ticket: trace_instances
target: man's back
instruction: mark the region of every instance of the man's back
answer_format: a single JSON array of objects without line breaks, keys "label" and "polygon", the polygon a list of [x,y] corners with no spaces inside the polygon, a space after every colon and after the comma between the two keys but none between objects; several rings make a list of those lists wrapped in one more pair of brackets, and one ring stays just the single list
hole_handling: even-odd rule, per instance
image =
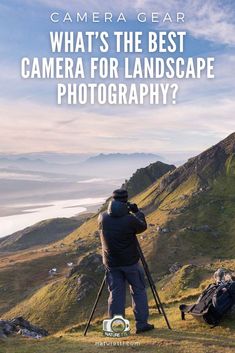
[{"label": "man's back", "polygon": [[139,251],[138,251],[136,234],[140,233],[146,230],[147,226],[144,214],[140,212],[137,205],[128,203],[128,192],[124,189],[118,189],[113,192],[112,199],[109,204],[107,212],[100,214],[98,219],[101,232],[101,237],[103,256],[103,262],[106,267],[106,279],[109,291],[108,308],[109,317],[112,318],[116,315],[121,315],[125,318],[126,283],[129,284],[136,324],[136,333],[147,332],[155,327],[148,323],[149,312],[148,307],[148,303],[143,269],[139,262]]},{"label": "man's back", "polygon": [[108,267],[113,267],[133,265],[138,262],[139,258],[136,242],[136,234],[140,233],[146,230],[147,226],[144,214],[137,209],[135,215],[129,213],[128,204],[117,200],[114,200],[109,203],[108,211],[99,215],[99,223],[101,231],[101,238],[103,254],[103,262]]}]

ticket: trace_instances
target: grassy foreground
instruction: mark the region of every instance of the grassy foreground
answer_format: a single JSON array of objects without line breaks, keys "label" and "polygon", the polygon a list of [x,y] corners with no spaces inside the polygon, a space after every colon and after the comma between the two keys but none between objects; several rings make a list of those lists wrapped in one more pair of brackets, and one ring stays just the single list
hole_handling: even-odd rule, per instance
[{"label": "grassy foreground", "polygon": [[[133,333],[128,337],[121,339],[109,338],[102,336],[102,326],[101,321],[97,321],[91,328],[86,338],[82,336],[83,325],[71,328],[66,331],[60,332],[55,335],[39,340],[16,337],[7,339],[0,344],[0,353],[73,353],[77,352],[94,353],[98,351],[113,352],[131,352],[184,353],[230,353],[235,352],[235,322],[231,321],[231,314],[217,327],[212,329],[205,325],[201,324],[188,315],[186,321],[181,321],[179,310],[177,305],[167,307],[168,317],[172,324],[173,330],[169,331],[166,327],[163,317],[158,314],[155,309],[151,305],[151,322],[155,324],[156,328],[153,332],[137,335]],[[132,319],[131,309],[127,309],[127,316],[131,321],[132,332],[134,330],[134,323]]]}]

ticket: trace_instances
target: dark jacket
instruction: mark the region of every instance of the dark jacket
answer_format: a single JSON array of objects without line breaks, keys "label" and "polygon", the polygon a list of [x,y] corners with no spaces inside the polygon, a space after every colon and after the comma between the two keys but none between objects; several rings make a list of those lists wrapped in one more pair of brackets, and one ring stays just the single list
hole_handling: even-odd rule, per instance
[{"label": "dark jacket", "polygon": [[109,267],[126,266],[136,264],[139,260],[139,255],[136,242],[136,234],[144,232],[147,228],[147,226],[144,214],[140,211],[135,214],[129,213],[127,204],[113,199],[109,204],[107,212],[101,213],[98,218],[99,226],[101,231],[100,234],[102,246],[103,258],[103,262],[105,266]]}]

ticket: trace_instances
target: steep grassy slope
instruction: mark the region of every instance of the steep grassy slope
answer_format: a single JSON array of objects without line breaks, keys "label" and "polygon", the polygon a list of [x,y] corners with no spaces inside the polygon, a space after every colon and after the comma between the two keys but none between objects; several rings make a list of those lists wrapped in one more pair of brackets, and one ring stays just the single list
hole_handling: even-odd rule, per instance
[{"label": "steep grassy slope", "polygon": [[[37,254],[32,253],[30,252],[17,254],[17,257],[9,256],[6,258],[2,258],[0,270],[0,313],[8,312],[7,311],[26,298],[30,298],[38,289],[60,278],[65,276],[68,270],[67,261],[76,261],[76,254],[69,254],[68,257],[66,253],[56,252],[46,252],[42,250]],[[48,271],[52,268],[57,268],[58,272],[57,276],[53,278],[50,277]]]},{"label": "steep grassy slope", "polygon": [[21,250],[33,247],[40,245],[49,244],[63,238],[81,225],[91,214],[82,214],[78,216],[70,218],[60,218],[50,219],[36,223],[35,225],[28,227],[22,230],[5,237],[0,238],[0,251],[14,251]]},{"label": "steep grassy slope", "polygon": [[[38,291],[49,284],[59,281],[63,284],[63,281],[71,269],[67,263],[73,263],[75,267],[86,256],[90,262],[89,254],[97,251],[97,245],[99,242],[97,235],[93,237],[93,232],[85,239],[77,239],[71,243],[66,244],[62,241],[39,248],[28,249],[20,251],[8,253],[4,252],[0,253],[0,314],[6,313],[17,304],[29,299]],[[57,271],[56,276],[49,276],[49,270],[56,267]],[[40,294],[42,302],[50,304],[47,300],[46,296],[44,297]],[[82,271],[87,272],[83,265],[82,266]],[[91,221],[86,222],[89,225]],[[48,308],[45,304],[44,308]],[[90,266],[90,263],[85,266]],[[37,307],[34,308],[37,312]]]},{"label": "steep grassy slope", "polygon": [[[69,325],[77,323],[84,320],[87,316],[87,308],[91,307],[93,303],[100,284],[103,277],[103,267],[101,263],[101,256],[88,253],[81,257],[77,265],[74,269],[68,269],[53,279],[48,279],[46,283],[35,290],[34,288],[33,294],[8,311],[3,317],[9,318],[21,315],[23,313],[29,320],[47,328],[51,332],[57,331]],[[104,305],[104,298],[100,304],[100,308],[99,312],[103,313]],[[86,306],[84,306],[84,299],[86,302]]]},{"label": "steep grassy slope", "polygon": [[231,134],[227,139],[196,157],[190,160],[183,166],[168,174],[146,191],[133,199],[148,213],[148,220],[151,225],[144,238],[142,243],[152,263],[153,272],[157,268],[158,273],[166,272],[171,264],[177,261],[184,263],[191,262],[195,263],[212,260],[218,258],[232,258],[234,253],[235,245],[235,185],[234,168],[235,134]]}]

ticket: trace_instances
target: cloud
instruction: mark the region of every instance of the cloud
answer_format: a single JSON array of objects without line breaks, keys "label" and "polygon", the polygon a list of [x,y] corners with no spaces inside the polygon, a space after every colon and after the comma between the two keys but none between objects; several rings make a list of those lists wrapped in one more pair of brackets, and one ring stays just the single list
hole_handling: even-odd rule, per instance
[{"label": "cloud", "polygon": [[189,18],[189,21],[186,20],[184,28],[190,32],[194,37],[199,38],[203,38],[211,41],[217,44],[222,44],[234,46],[235,44],[235,39],[234,35],[235,31],[234,14],[235,16],[234,6],[229,5],[229,2],[213,1],[202,1],[200,0],[196,2],[187,2],[186,13]]},{"label": "cloud", "polygon": [[[57,0],[53,1],[53,7],[51,0],[36,0],[35,2],[42,4],[53,10],[57,8],[66,11],[85,11],[89,12],[96,11],[103,12],[108,11],[112,11],[115,13],[124,12],[133,17],[137,10],[142,10],[150,14],[152,12],[158,12],[164,15],[167,11],[173,15],[177,12],[185,12],[185,21],[184,25],[179,26],[184,29],[190,33],[196,38],[200,38],[208,40],[218,44],[223,44],[233,46],[235,45],[235,39],[234,35],[235,31],[235,24],[234,20],[235,16],[235,8],[234,3],[230,1],[212,0],[199,0],[195,1],[187,0],[169,0],[164,2],[161,0],[139,0],[133,1],[130,7],[126,0],[115,0],[111,2],[108,0],[103,0],[101,3],[93,0],[82,0],[78,2],[74,0],[65,1],[61,0]],[[178,24],[176,24],[175,28],[179,28]],[[166,27],[166,23],[163,23],[164,27]]]},{"label": "cloud", "polygon": [[181,104],[173,106],[160,107],[154,110],[139,110],[133,114],[108,116],[97,113],[89,113],[67,108],[43,106],[26,101],[18,101],[13,106],[11,102],[0,101],[0,123],[1,127],[0,138],[0,148],[2,152],[29,152],[44,151],[97,153],[98,152],[129,152],[144,151],[148,152],[200,150],[219,140],[235,130],[234,114],[235,103],[232,97],[215,101],[202,100],[189,104]]},{"label": "cloud", "polygon": [[[39,83],[35,81],[24,81],[17,78],[14,72],[8,77],[9,69],[6,65],[1,72],[0,78],[4,83],[4,88],[0,102],[0,151],[5,152],[31,152],[38,151],[81,152],[90,153],[119,151],[128,152],[140,151],[153,152],[179,150],[201,150],[216,142],[235,130],[234,112],[235,108],[234,96],[235,88],[235,82],[232,74],[235,61],[235,56],[222,54],[218,57],[216,63],[216,79],[186,80],[180,82],[179,104],[172,106],[117,106],[113,107],[107,106],[84,107],[76,106],[71,107],[50,105],[45,102],[45,96],[49,97],[48,102],[52,102],[55,95],[55,82],[46,81]],[[30,91],[31,96],[27,97]]]},{"label": "cloud", "polygon": [[[208,40],[218,44],[223,44],[233,46],[235,45],[235,39],[234,35],[235,31],[235,7],[233,2],[217,0],[199,0],[195,1],[187,0],[170,0],[163,2],[159,0],[155,1],[149,0],[139,0],[138,2],[139,8],[145,9],[149,12],[154,11],[162,13],[167,12],[173,14],[177,12],[185,12],[185,22],[183,25],[179,24],[181,28],[187,31],[196,38],[200,38]],[[177,28],[178,24],[173,27]],[[165,22],[163,26],[167,26]]]},{"label": "cloud", "polygon": [[[19,78],[18,67],[14,69],[7,61],[1,67],[0,79],[3,84],[1,89],[0,114],[0,149],[4,152],[30,152],[38,151],[83,152],[140,151],[153,152],[177,150],[201,150],[216,142],[235,130],[234,115],[235,105],[233,97],[235,89],[235,84],[233,76],[235,57],[230,49],[225,48],[224,53],[216,56],[216,79],[211,81],[207,79],[180,81],[179,104],[175,106],[157,107],[112,107],[108,106],[92,107],[75,107],[71,108],[65,107],[50,106],[48,102],[55,103],[55,81],[24,81]],[[58,7],[63,11],[80,11],[93,10],[102,12],[106,10],[115,12],[124,11],[131,14],[142,9],[149,11],[166,12],[185,11],[187,17],[183,28],[190,32],[194,37],[206,39],[215,43],[233,46],[235,42],[234,14],[234,7],[230,1],[200,0],[195,1],[179,0],[159,1],[141,0],[134,2],[132,7],[128,7],[126,0],[97,2],[89,1],[70,1],[54,0],[52,9],[52,0],[36,0],[28,3],[27,9],[35,3],[46,6],[46,12],[50,11]]]}]

